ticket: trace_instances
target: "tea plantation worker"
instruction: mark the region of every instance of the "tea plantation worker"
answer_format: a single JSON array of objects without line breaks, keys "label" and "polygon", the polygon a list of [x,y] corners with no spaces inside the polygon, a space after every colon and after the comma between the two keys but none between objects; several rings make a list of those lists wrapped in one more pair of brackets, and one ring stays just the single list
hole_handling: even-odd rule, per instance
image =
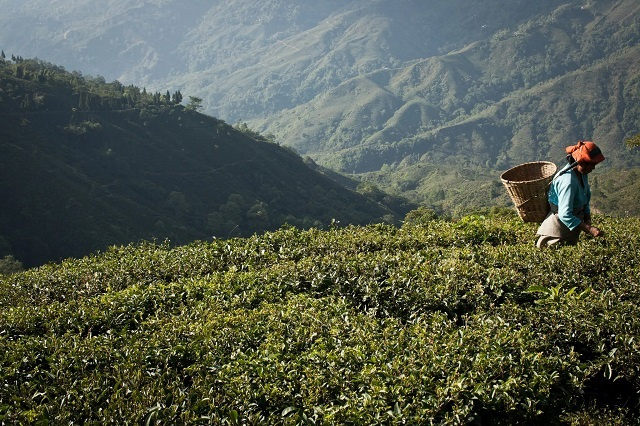
[{"label": "tea plantation worker", "polygon": [[581,231],[596,237],[603,235],[601,230],[591,225],[591,217],[590,206],[591,192],[588,180],[588,174],[593,171],[596,165],[605,159],[599,147],[591,141],[579,141],[577,144],[566,148],[568,164],[556,174],[551,184],[548,194],[548,200],[551,208],[549,213],[536,232],[539,237],[536,244],[539,249],[556,244],[564,244],[573,245],[577,243]]}]

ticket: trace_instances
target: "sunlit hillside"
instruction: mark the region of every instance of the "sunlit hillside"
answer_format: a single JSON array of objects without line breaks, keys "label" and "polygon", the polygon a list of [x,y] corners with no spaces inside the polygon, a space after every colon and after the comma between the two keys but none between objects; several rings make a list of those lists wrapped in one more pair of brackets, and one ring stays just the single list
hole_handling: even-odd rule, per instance
[{"label": "sunlit hillside", "polygon": [[[62,2],[0,0],[0,39],[5,52],[44,59],[92,75],[101,75],[154,91],[177,90],[203,98],[204,112],[235,125],[241,121],[325,167],[376,184],[382,189],[443,212],[478,208],[478,198],[486,205],[506,205],[503,193],[492,190],[499,174],[511,166],[528,161],[563,161],[562,148],[581,139],[596,140],[608,155],[603,171],[632,170],[640,165],[638,150],[626,150],[624,139],[640,133],[639,84],[640,4],[635,0],[513,0],[509,1],[353,0],[302,3],[292,0],[239,0],[184,3],[178,0],[114,0],[98,5],[82,0]],[[484,188],[480,197],[468,192],[467,169],[478,176],[475,186]],[[625,214],[612,208],[606,213]],[[441,181],[431,179],[436,172]]]}]

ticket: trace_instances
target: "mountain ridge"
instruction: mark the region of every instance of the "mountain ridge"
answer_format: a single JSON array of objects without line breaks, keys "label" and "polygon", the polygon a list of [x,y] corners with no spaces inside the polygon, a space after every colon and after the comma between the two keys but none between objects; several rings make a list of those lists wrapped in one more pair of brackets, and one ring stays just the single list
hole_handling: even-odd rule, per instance
[{"label": "mountain ridge", "polygon": [[[0,37],[6,50],[18,48],[35,56],[54,54],[65,59],[62,63],[95,75],[102,73],[162,92],[177,89],[202,98],[205,112],[231,122],[241,122],[312,159],[317,165],[376,184],[387,191],[443,212],[451,200],[429,201],[443,189],[419,172],[438,170],[453,192],[465,191],[468,185],[449,173],[461,167],[485,168],[480,186],[494,187],[502,171],[524,161],[561,160],[564,147],[581,139],[593,139],[605,149],[608,159],[601,172],[640,167],[639,151],[626,149],[625,140],[640,132],[640,88],[635,79],[640,38],[640,6],[635,0],[547,0],[539,2],[453,0],[449,2],[406,0],[341,0],[317,4],[287,0],[235,0],[230,3],[197,1],[187,9],[174,0],[156,2],[111,0],[99,7],[101,14],[90,13],[85,0],[54,4],[59,17],[47,17],[45,0],[31,0],[26,6],[0,0],[0,4],[8,13],[0,18]],[[497,193],[478,206],[473,194],[456,199],[466,208],[509,204]],[[29,35],[14,27],[33,15],[44,23]],[[417,189],[403,193],[404,186]]]}]

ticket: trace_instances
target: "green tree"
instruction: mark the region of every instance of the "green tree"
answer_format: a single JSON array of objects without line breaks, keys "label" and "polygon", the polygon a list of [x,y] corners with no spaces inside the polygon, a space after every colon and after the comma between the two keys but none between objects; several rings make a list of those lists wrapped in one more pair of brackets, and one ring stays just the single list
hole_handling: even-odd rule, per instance
[{"label": "green tree", "polygon": [[252,129],[248,127],[247,123],[243,122],[240,122],[234,126],[235,129],[254,139],[258,141],[269,141],[269,139],[258,132],[253,130]]},{"label": "green tree", "polygon": [[422,206],[417,209],[412,211],[411,211],[405,216],[404,223],[416,225],[423,225],[428,223],[437,219],[437,213],[433,210],[426,207]]},{"label": "green tree", "polygon": [[627,139],[626,142],[627,146],[630,147],[640,147],[640,134],[638,134]]},{"label": "green tree", "polygon": [[86,92],[80,90],[79,95],[78,108],[81,110],[87,110],[88,108],[88,96]]},{"label": "green tree", "polygon": [[202,107],[202,103],[203,99],[198,97],[193,96],[189,96],[189,104],[185,107],[189,110],[199,111]]},{"label": "green tree", "polygon": [[207,215],[207,228],[210,232],[217,233],[221,232],[224,228],[225,224],[225,220],[223,214],[220,212],[213,212]]},{"label": "green tree", "polygon": [[1,259],[0,260],[0,275],[4,274],[7,275],[23,271],[24,269],[23,264],[19,261],[15,259],[12,255],[8,255]]},{"label": "green tree", "polygon": [[178,217],[180,217],[185,214],[189,211],[189,204],[184,194],[180,192],[176,191],[172,191],[169,195],[167,202]]},{"label": "green tree", "polygon": [[247,218],[252,226],[252,227],[257,228],[263,228],[268,226],[270,222],[269,217],[267,204],[263,202],[256,202],[246,213]]},{"label": "green tree", "polygon": [[176,103],[176,105],[181,103],[183,99],[183,97],[180,91],[179,90],[173,93],[172,100],[175,105]]}]

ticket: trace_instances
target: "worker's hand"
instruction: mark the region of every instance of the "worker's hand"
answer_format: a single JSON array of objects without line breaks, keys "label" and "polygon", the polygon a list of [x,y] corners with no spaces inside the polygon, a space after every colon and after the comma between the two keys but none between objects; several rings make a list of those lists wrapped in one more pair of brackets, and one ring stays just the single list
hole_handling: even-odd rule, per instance
[{"label": "worker's hand", "polygon": [[589,231],[588,229],[589,234],[593,236],[594,237],[598,237],[603,236],[603,231],[593,226],[588,225],[589,227]]},{"label": "worker's hand", "polygon": [[589,234],[594,237],[599,237],[603,235],[603,232],[597,228],[591,225],[585,221],[583,221],[579,226],[584,232]]}]

